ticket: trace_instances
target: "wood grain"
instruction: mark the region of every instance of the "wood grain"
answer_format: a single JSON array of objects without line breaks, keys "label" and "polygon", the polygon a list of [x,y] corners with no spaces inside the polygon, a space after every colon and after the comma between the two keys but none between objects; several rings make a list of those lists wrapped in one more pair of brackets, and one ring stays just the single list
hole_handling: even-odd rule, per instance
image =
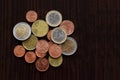
[{"label": "wood grain", "polygon": [[[120,75],[119,77],[120,71],[120,1],[118,0],[65,0],[14,0],[1,0],[0,5],[0,25],[1,23],[0,30],[0,80],[120,80]],[[14,46],[21,43],[14,38],[12,32],[13,27],[17,22],[26,21],[25,18],[25,14],[28,10],[32,10],[30,9],[37,11],[38,13],[39,19],[45,19],[45,17],[46,13],[50,10],[55,9],[61,12],[63,16],[63,19],[67,19],[72,20],[75,24],[75,31],[72,35],[77,41],[78,45],[78,49],[75,55],[68,57],[64,56],[64,62],[61,67],[56,68],[50,67],[49,70],[43,73],[37,71],[34,64],[27,64],[24,60],[24,58],[16,58],[13,54],[13,50]]]}]

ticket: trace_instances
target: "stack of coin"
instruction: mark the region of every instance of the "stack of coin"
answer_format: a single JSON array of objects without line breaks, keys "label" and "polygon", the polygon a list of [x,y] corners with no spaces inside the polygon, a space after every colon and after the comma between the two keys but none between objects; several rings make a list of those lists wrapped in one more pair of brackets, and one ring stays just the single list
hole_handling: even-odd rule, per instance
[{"label": "stack of coin", "polygon": [[[72,21],[68,20],[63,20],[62,22],[62,15],[59,11],[55,10],[52,10],[47,13],[46,16],[45,20],[41,19],[38,19],[38,15],[36,11],[32,10],[30,10],[26,13],[26,17],[27,22],[20,22],[15,25],[13,29],[13,35],[17,40],[22,41],[22,45],[19,45],[15,46],[14,51],[14,55],[17,57],[24,57],[25,61],[28,63],[33,63],[35,62],[36,69],[41,72],[47,71],[49,69],[49,65],[51,65],[53,67],[59,67],[63,62],[63,55],[69,56],[74,54],[76,52],[77,48],[77,44],[76,40],[72,37],[68,37],[74,32],[74,24]],[[29,24],[27,23],[32,23],[32,25]],[[45,55],[49,55],[48,57]],[[50,27],[52,28],[49,28]]]}]

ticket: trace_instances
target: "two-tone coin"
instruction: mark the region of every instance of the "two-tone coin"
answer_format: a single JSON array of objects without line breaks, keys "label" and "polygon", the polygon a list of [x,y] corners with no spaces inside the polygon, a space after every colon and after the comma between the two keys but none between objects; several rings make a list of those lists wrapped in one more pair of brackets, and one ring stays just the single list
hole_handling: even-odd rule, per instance
[{"label": "two-tone coin", "polygon": [[61,45],[63,55],[68,55],[66,56],[72,55],[76,52],[77,48],[77,43],[75,39],[71,37],[68,37],[64,43],[62,44]]},{"label": "two-tone coin", "polygon": [[23,57],[25,53],[25,48],[21,45],[17,45],[16,47],[15,45],[14,51],[14,55],[17,57]]},{"label": "two-tone coin", "polygon": [[31,37],[26,40],[22,42],[22,44],[26,50],[34,50],[38,41],[38,38],[32,34],[33,35],[29,36]]},{"label": "two-tone coin", "polygon": [[46,16],[46,20],[47,24],[51,26],[52,27],[57,27],[62,21],[62,16],[60,12],[55,10],[52,10],[48,12]]},{"label": "two-tone coin", "polygon": [[21,41],[25,40],[29,38],[31,34],[31,29],[29,24],[25,22],[20,22],[16,24],[13,29],[13,35],[17,40],[21,40]]},{"label": "two-tone coin", "polygon": [[35,65],[37,70],[41,72],[44,72],[48,70],[49,66],[49,61],[45,58],[40,58],[36,61]]},{"label": "two-tone coin", "polygon": [[35,21],[32,25],[32,32],[35,36],[40,37],[41,37],[45,36],[48,32],[49,28],[47,24],[44,20],[39,20]]},{"label": "two-tone coin", "polygon": [[51,36],[52,41],[58,44],[60,44],[64,42],[65,42],[65,41],[67,37],[67,35],[65,31],[63,31],[65,30],[59,27],[58,28],[54,28],[52,31]]},{"label": "two-tone coin", "polygon": [[66,31],[67,35],[71,35],[74,31],[74,25],[72,21],[68,20],[64,20],[60,25],[60,27],[64,29]]},{"label": "two-tone coin", "polygon": [[32,22],[36,21],[38,16],[36,11],[30,10],[26,13],[26,19],[28,22]]},{"label": "two-tone coin", "polygon": [[28,51],[27,53],[26,51],[25,57],[24,57],[26,62],[28,63],[32,63],[35,62],[36,58],[36,54],[32,51]]},{"label": "two-tone coin", "polygon": [[57,58],[52,58],[50,55],[48,59],[49,60],[49,64],[54,67],[59,67],[63,62],[63,57],[61,56]]}]

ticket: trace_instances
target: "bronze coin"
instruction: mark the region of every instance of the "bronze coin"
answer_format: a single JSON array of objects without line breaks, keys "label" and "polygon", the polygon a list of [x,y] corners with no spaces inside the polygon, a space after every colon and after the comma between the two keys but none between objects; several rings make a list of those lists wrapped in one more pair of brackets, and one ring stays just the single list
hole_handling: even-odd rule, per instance
[{"label": "bronze coin", "polygon": [[66,31],[67,35],[71,35],[74,31],[74,25],[72,21],[68,20],[64,20],[61,24],[60,27],[64,29]]},{"label": "bronze coin", "polygon": [[61,47],[56,44],[52,44],[49,49],[49,54],[51,57],[56,58],[60,57],[62,53],[62,51]]},{"label": "bronze coin", "polygon": [[27,12],[26,15],[26,19],[28,22],[32,22],[36,21],[38,16],[37,14],[38,13],[32,10],[31,10]]},{"label": "bronze coin", "polygon": [[47,33],[47,36],[48,40],[51,40],[51,34],[52,30],[48,30],[50,31]]},{"label": "bronze coin", "polygon": [[41,72],[43,72],[47,70],[48,70],[49,66],[49,61],[45,58],[40,58],[36,61],[35,65],[37,70]]},{"label": "bronze coin", "polygon": [[45,57],[47,53],[40,53],[39,51],[35,50],[36,56],[41,58]]},{"label": "bronze coin", "polygon": [[25,50],[23,46],[21,45],[17,45],[16,47],[15,45],[14,51],[14,55],[17,57],[23,57],[25,53]]},{"label": "bronze coin", "polygon": [[32,51],[27,51],[29,52],[26,52],[25,56],[25,60],[27,63],[31,63],[35,62],[36,58],[36,54]]},{"label": "bronze coin", "polygon": [[47,41],[45,40],[39,40],[36,45],[36,50],[41,53],[47,53],[48,49],[49,49],[49,45]]}]

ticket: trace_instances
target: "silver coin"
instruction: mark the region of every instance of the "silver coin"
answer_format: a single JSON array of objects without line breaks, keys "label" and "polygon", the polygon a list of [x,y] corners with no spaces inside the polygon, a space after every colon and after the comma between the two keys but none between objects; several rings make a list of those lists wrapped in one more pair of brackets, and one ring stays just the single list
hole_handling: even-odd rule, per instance
[{"label": "silver coin", "polygon": [[60,12],[55,10],[52,10],[48,12],[46,16],[46,20],[47,24],[51,26],[52,27],[57,27],[62,21],[62,16]]},{"label": "silver coin", "polygon": [[77,43],[75,39],[71,37],[68,37],[64,43],[62,44],[61,45],[62,51],[63,49],[62,53],[63,55],[67,55],[68,56],[72,55],[76,52],[77,48]]},{"label": "silver coin", "polygon": [[25,40],[29,38],[31,34],[31,29],[29,24],[25,22],[20,22],[16,24],[13,29],[13,35],[17,40],[21,40],[21,41]]},{"label": "silver coin", "polygon": [[65,42],[66,38],[67,38],[67,34],[66,33],[62,28],[58,27],[59,28],[55,28],[52,30],[51,37],[52,41],[58,44],[60,44],[64,42]]}]

